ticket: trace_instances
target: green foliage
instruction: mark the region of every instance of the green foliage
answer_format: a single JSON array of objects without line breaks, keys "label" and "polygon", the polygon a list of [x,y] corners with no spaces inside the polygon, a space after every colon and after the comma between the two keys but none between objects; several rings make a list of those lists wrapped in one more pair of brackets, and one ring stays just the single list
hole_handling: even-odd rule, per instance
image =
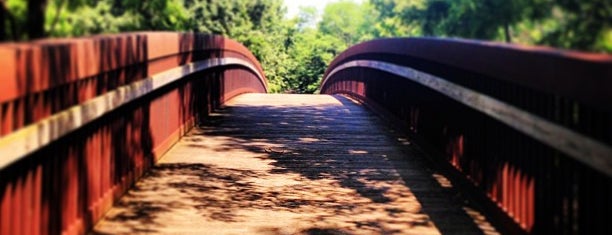
[{"label": "green foliage", "polygon": [[22,0],[9,0],[5,3],[9,14],[13,22],[9,22],[11,21],[5,23],[6,27],[2,29],[6,30],[7,37],[16,40],[24,40],[27,38],[25,35],[26,16],[27,12],[27,3]]},{"label": "green foliage", "polygon": [[299,34],[295,36],[295,43],[289,48],[288,52],[291,63],[281,87],[283,91],[295,93],[314,93],[319,86],[320,80],[328,65],[336,55],[343,51],[347,46],[342,40],[336,37],[318,32],[314,29],[308,28],[303,31]]},{"label": "green foliage", "polygon": [[269,82],[270,92],[312,93],[316,91],[326,67],[337,54],[358,42],[381,37],[431,36],[440,37],[457,37],[504,41],[526,44],[541,44],[564,48],[594,51],[612,52],[612,1],[606,0],[364,0],[359,4],[351,0],[338,0],[327,5],[321,14],[313,7],[303,7],[295,18],[286,20],[282,0],[121,0],[0,0],[0,23],[4,26],[0,35],[0,40],[28,40],[28,4],[41,4],[46,10],[44,16],[44,35],[54,37],[72,37],[95,34],[150,30],[183,31],[222,34],[241,42],[252,51],[262,64]]},{"label": "green foliage", "polygon": [[369,2],[375,13],[377,13],[376,17],[377,21],[374,25],[376,36],[381,37],[391,37],[414,36],[423,35],[419,19],[414,21],[416,10],[423,9],[425,5],[425,0],[400,1],[390,0],[370,0]]},{"label": "green foliage", "polygon": [[334,36],[341,39],[347,44],[354,44],[359,40],[360,28],[363,22],[363,13],[357,3],[347,0],[342,0],[337,2],[329,4],[325,7],[322,21],[319,24],[319,29],[321,33]]},{"label": "green foliage", "polygon": [[[138,16],[129,12],[124,12],[118,15],[113,13],[112,1],[100,1],[95,4],[82,6],[72,11],[65,11],[60,15],[55,27],[52,24],[48,19],[47,21],[46,29],[53,30],[49,32],[50,36],[59,37],[88,35],[104,33],[116,33],[133,29],[137,29],[140,22]],[[53,5],[52,4],[51,8],[58,7]],[[48,13],[47,19],[50,17]]]},{"label": "green foliage", "polygon": [[400,22],[394,28],[411,28],[418,27],[418,30],[407,30],[403,36],[421,36],[456,37],[515,42],[530,44],[541,44],[564,48],[581,50],[610,52],[610,39],[608,35],[611,29],[612,15],[612,2],[607,0],[459,0],[370,0],[379,13],[379,22]]},{"label": "green foliage", "polygon": [[610,48],[612,41],[609,34],[612,30],[612,3],[608,0],[591,0],[587,1],[573,0],[559,0],[552,6],[551,17],[555,19],[557,26],[543,37],[540,43],[546,44],[557,47],[575,49],[612,52]]},{"label": "green foliage", "polygon": [[296,20],[295,20],[297,25],[296,26],[298,30],[303,30],[308,27],[316,27],[316,20],[318,16],[317,10],[314,6],[305,7],[301,6],[303,7],[300,7],[300,11]]},{"label": "green foliage", "polygon": [[302,8],[296,19],[292,19],[285,41],[284,48],[287,59],[281,67],[284,73],[280,86],[280,91],[296,93],[313,93],[318,88],[327,65],[340,53],[354,44],[377,37],[379,32],[372,26],[376,24],[377,19],[375,9],[367,3],[360,4],[347,0],[341,0],[327,5],[318,24],[313,23],[317,16],[314,8]]}]

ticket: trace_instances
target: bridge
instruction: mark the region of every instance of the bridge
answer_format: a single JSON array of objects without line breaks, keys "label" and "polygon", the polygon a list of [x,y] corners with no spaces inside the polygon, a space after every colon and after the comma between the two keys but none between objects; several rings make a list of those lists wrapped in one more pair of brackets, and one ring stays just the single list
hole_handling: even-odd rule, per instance
[{"label": "bridge", "polygon": [[137,234],[141,233],[246,234],[610,234],[612,205],[612,56],[465,40],[425,38],[380,39],[357,44],[339,55],[326,70],[318,95],[267,94],[267,79],[258,61],[243,45],[222,36],[183,33],[145,32],[0,45],[0,234]]}]

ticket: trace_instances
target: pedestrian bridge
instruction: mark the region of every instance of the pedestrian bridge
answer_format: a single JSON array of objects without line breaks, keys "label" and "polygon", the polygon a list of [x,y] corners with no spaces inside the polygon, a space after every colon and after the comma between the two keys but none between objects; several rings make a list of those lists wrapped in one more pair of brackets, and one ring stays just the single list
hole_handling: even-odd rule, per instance
[{"label": "pedestrian bridge", "polygon": [[327,69],[318,95],[267,94],[267,79],[257,59],[241,44],[220,36],[195,34],[149,32],[0,45],[0,234],[445,234],[611,234],[612,190],[612,56],[474,41],[425,38],[378,39],[357,45],[340,54]]}]

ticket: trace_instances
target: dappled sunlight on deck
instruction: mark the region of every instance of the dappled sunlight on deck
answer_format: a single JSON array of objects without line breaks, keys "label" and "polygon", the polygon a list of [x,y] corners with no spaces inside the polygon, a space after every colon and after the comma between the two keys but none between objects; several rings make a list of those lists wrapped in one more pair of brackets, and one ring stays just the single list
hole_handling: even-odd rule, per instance
[{"label": "dappled sunlight on deck", "polygon": [[213,115],[210,123],[196,128],[186,136],[109,212],[104,220],[96,226],[93,233],[102,234],[163,233],[250,234],[435,234],[446,233],[479,234],[483,233],[464,210],[464,202],[446,185],[438,185],[443,178],[428,169],[424,159],[408,144],[406,139],[391,135],[387,127],[376,117],[363,108],[342,97],[288,95],[250,95],[241,96],[229,102],[226,108]]}]

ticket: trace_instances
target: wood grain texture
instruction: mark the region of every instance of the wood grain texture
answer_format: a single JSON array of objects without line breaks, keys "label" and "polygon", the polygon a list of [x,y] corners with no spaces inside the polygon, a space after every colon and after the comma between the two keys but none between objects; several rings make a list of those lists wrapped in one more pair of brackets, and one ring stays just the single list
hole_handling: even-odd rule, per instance
[{"label": "wood grain texture", "polygon": [[95,228],[93,234],[131,234],[135,233],[172,234],[442,234],[496,234],[495,230],[457,194],[450,182],[430,168],[422,153],[404,136],[395,131],[366,109],[344,97],[323,95],[292,95],[246,94],[230,100],[223,109],[210,115],[210,122],[193,130],[171,149],[150,172],[127,193]]}]

